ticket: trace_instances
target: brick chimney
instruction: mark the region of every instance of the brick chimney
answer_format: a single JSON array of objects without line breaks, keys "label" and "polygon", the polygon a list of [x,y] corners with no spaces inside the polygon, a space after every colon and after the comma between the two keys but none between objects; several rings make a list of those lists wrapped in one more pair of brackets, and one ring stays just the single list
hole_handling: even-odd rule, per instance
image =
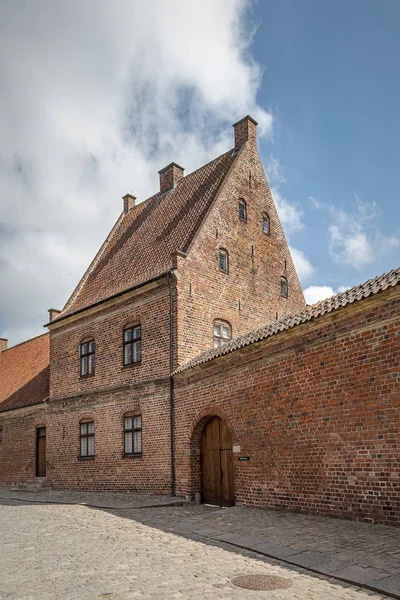
[{"label": "brick chimney", "polygon": [[160,194],[163,194],[173,189],[178,181],[184,176],[184,168],[173,162],[167,166],[159,171],[160,179]]},{"label": "brick chimney", "polygon": [[50,308],[49,310],[48,308],[49,318],[49,322],[52,322],[61,312],[61,310],[53,309],[55,308]]},{"label": "brick chimney", "polygon": [[256,129],[258,124],[249,114],[233,125],[234,131],[235,151],[238,151],[247,140],[251,139],[256,140]]},{"label": "brick chimney", "polygon": [[8,343],[8,339],[2,338],[0,338],[0,355],[3,351],[7,350]]},{"label": "brick chimney", "polygon": [[124,214],[128,214],[131,209],[135,207],[135,205],[136,197],[128,193],[124,197],[123,195],[124,207]]}]

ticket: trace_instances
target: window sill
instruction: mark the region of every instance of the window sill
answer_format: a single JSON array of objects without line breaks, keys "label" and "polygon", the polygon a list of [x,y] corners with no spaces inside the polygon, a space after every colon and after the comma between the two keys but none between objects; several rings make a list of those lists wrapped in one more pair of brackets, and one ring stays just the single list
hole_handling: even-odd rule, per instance
[{"label": "window sill", "polygon": [[138,458],[142,458],[143,454],[144,453],[135,453],[131,454],[123,454],[123,458],[132,459]]},{"label": "window sill", "polygon": [[80,375],[80,378],[81,380],[90,378],[94,377],[95,374],[93,373],[85,375]]},{"label": "window sill", "polygon": [[123,364],[122,367],[123,369],[132,367],[137,366],[141,366],[141,361],[139,362],[134,362],[127,364]]},{"label": "window sill", "polygon": [[229,272],[227,271],[225,271],[221,269],[219,269],[219,272],[224,274],[225,275],[229,275]]},{"label": "window sill", "polygon": [[80,461],[87,461],[94,460],[95,458],[95,456],[79,456],[78,459]]}]

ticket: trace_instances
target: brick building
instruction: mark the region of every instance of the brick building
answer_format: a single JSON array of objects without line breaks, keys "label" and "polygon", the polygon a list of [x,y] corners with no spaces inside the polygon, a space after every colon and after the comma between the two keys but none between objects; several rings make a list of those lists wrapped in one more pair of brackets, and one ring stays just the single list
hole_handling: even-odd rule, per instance
[{"label": "brick building", "polygon": [[[399,270],[312,307],[307,308],[257,149],[255,120],[248,116],[234,125],[234,148],[186,177],[183,168],[173,162],[160,171],[160,191],[138,205],[130,193],[124,197],[123,212],[62,311],[50,310],[49,334],[0,353],[0,386],[8,377],[8,363],[25,372],[23,386],[9,387],[0,399],[0,484],[7,485],[43,475],[58,489],[129,490],[158,493],[201,494],[205,500],[227,504],[235,502],[399,523],[399,452],[398,448],[399,386]],[[41,346],[42,363],[32,364],[31,348]],[[30,442],[21,446],[21,436]]]}]

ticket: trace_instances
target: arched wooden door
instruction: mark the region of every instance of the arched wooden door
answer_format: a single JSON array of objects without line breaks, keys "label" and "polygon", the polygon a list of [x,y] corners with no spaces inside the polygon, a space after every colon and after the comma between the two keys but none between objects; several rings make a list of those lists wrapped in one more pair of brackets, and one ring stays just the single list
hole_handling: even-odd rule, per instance
[{"label": "arched wooden door", "polygon": [[233,452],[232,451],[232,437],[230,432],[223,420],[218,417],[213,417],[206,426],[203,433],[201,445],[201,471],[202,501],[206,503],[215,504],[221,506],[232,506],[234,502]]}]

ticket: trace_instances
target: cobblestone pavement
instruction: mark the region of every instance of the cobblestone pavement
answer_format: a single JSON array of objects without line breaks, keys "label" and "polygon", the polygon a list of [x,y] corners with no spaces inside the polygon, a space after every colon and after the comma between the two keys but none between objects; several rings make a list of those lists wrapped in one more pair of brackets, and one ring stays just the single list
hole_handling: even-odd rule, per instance
[{"label": "cobblestone pavement", "polygon": [[[395,595],[400,598],[400,528],[293,513],[237,507],[226,509],[213,509],[202,507],[182,507],[178,509],[159,509],[154,512],[134,511],[134,517],[144,523],[171,531],[216,541],[223,541],[241,547],[257,551],[269,556],[328,575],[334,576],[357,584],[370,586],[381,592]],[[127,510],[126,517],[131,514]]]},{"label": "cobblestone pavement", "polygon": [[[161,508],[133,510],[99,510],[80,505],[40,504],[3,500],[0,504],[0,598],[24,600],[89,599],[106,598],[113,599],[161,599],[216,600],[220,599],[305,600],[378,600],[385,596],[330,579],[311,574],[298,567],[291,567],[246,550],[237,549],[217,539],[211,543],[199,533],[192,533],[199,539],[191,539],[182,532],[178,534],[163,529],[191,519],[193,523],[201,524],[204,519],[220,519],[222,513],[202,507]],[[271,574],[289,579],[292,583],[291,588],[268,592],[245,590],[234,586],[230,579],[241,574]],[[140,522],[151,514],[155,521],[160,521],[157,527]]]}]

